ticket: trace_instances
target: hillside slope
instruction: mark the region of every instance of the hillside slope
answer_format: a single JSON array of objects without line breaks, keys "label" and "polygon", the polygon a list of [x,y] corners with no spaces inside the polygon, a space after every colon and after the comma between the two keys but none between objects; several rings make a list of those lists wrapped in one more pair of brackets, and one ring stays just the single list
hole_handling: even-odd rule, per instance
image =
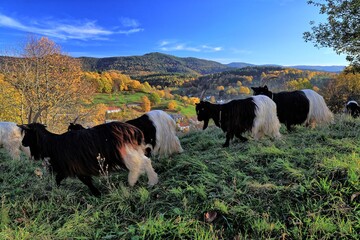
[{"label": "hillside slope", "polygon": [[129,75],[137,75],[140,73],[148,74],[155,73],[177,73],[195,75],[200,75],[219,72],[229,69],[228,66],[212,61],[189,57],[187,58],[182,58],[160,53],[150,53],[142,56],[116,57],[102,58],[95,58],[83,57],[79,58],[83,64],[84,70],[91,71],[95,71],[118,70]]},{"label": "hillside slope", "polygon": [[221,130],[212,126],[205,131],[194,131],[180,138],[185,153],[162,159],[153,159],[153,166],[159,176],[159,184],[153,187],[147,187],[147,177],[141,177],[139,182],[133,187],[127,185],[127,171],[109,175],[105,172],[93,183],[100,187],[103,194],[100,199],[90,196],[87,188],[78,179],[68,179],[58,188],[51,173],[45,172],[41,163],[23,159],[19,161],[10,160],[4,152],[0,151],[0,190],[2,197],[0,221],[0,239],[200,239],[204,240],[211,239],[358,239],[360,215],[360,155],[360,121],[338,116],[334,125],[312,129],[297,126],[291,134],[284,132],[281,140],[274,141],[267,138],[257,141],[250,139],[247,143],[233,142],[229,148],[221,148],[225,136]]}]

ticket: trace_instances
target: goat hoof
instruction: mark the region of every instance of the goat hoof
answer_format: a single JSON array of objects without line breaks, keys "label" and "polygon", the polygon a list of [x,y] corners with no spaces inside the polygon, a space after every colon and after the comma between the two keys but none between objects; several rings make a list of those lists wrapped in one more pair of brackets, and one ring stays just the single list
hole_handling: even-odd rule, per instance
[{"label": "goat hoof", "polygon": [[98,191],[93,191],[92,193],[95,197],[99,198],[101,195],[102,194]]}]

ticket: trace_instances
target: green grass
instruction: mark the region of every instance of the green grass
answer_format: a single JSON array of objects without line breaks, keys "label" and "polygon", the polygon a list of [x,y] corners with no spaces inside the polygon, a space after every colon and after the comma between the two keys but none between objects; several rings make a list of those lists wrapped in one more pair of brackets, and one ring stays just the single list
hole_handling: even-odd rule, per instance
[{"label": "green grass", "polygon": [[116,93],[112,94],[100,93],[96,94],[94,98],[94,103],[99,104],[97,103],[102,103],[107,105],[110,106],[119,106],[119,107],[124,104],[135,103],[140,103],[141,101],[141,97],[145,95],[149,95],[147,93],[139,92],[135,92],[133,93],[129,92],[126,92],[122,93]]},{"label": "green grass", "polygon": [[[116,106],[120,107],[125,104],[138,103],[142,102],[141,101],[141,97],[145,95],[148,96],[149,94],[141,92],[136,92],[132,93],[128,92],[124,92],[120,93],[110,94],[100,93],[95,95],[94,99],[94,103],[97,104],[101,103],[106,105],[109,106]],[[154,106],[152,106],[152,109],[158,109],[166,111],[175,113],[179,113],[185,116],[191,117],[196,115],[195,110],[195,106],[189,105],[185,106],[182,102],[175,100],[174,100],[178,106],[176,110],[172,111],[167,111],[167,106],[168,104],[171,100],[162,99],[160,103]]]},{"label": "green grass", "polygon": [[[283,136],[281,140],[273,141],[266,138],[260,141],[249,140],[246,144],[235,140],[228,149],[220,147],[226,138],[221,130],[213,126],[205,131],[195,131],[180,138],[185,153],[162,159],[153,159],[153,165],[159,176],[160,183],[153,187],[147,187],[147,178],[143,175],[134,187],[127,186],[127,171],[111,174],[109,178],[104,177],[96,178],[96,184],[104,194],[99,198],[90,196],[87,187],[75,179],[68,179],[59,187],[55,186],[53,176],[45,171],[43,178],[36,177],[34,170],[42,167],[41,163],[22,159],[18,161],[11,160],[4,151],[0,151],[0,191],[1,195],[0,226],[0,239],[259,239],[359,239],[360,225],[360,143],[360,119],[338,118],[336,124],[311,130],[304,127],[296,127],[294,132],[287,134],[282,127]],[[205,222],[204,212],[217,211],[217,218],[212,222]]]}]

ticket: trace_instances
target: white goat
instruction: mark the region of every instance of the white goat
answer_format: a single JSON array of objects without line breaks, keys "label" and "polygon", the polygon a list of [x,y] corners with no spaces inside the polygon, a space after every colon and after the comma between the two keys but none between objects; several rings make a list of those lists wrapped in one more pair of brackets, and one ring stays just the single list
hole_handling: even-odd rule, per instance
[{"label": "white goat", "polygon": [[30,159],[30,155],[31,156],[29,147],[23,147],[22,144],[22,140],[24,136],[24,135],[21,130],[17,125],[16,123],[10,122],[0,122],[0,146],[4,148],[9,152],[10,156],[14,159],[20,159],[20,157],[21,149]]}]

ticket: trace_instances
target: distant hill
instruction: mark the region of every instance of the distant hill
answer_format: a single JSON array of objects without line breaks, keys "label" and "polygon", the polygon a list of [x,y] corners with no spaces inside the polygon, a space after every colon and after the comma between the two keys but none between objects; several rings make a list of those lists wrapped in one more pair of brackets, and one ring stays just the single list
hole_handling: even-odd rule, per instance
[{"label": "distant hill", "polygon": [[235,68],[241,68],[254,66],[256,65],[242,62],[233,62],[225,65],[227,65],[227,66]]},{"label": "distant hill", "polygon": [[303,70],[313,70],[318,71],[335,72],[340,72],[344,70],[345,66],[314,66],[302,65],[298,65],[296,66],[291,66],[291,68],[293,68]]},{"label": "distant hill", "polygon": [[328,72],[340,72],[344,70],[345,66],[320,66],[302,65],[288,66],[284,66],[273,64],[256,65],[247,63],[239,62],[234,62],[227,64],[228,67],[242,68],[250,66],[272,66],[276,67],[293,68],[301,70],[321,71]]},{"label": "distant hill", "polygon": [[147,75],[157,73],[172,74],[172,73],[196,75],[201,75],[214,73],[229,70],[229,66],[217,62],[190,57],[186,58],[182,58],[160,53],[150,53],[140,56],[118,57],[99,58],[83,57],[78,58],[82,61],[84,70],[89,71],[95,71],[118,70],[129,75],[140,75],[138,74]]}]

